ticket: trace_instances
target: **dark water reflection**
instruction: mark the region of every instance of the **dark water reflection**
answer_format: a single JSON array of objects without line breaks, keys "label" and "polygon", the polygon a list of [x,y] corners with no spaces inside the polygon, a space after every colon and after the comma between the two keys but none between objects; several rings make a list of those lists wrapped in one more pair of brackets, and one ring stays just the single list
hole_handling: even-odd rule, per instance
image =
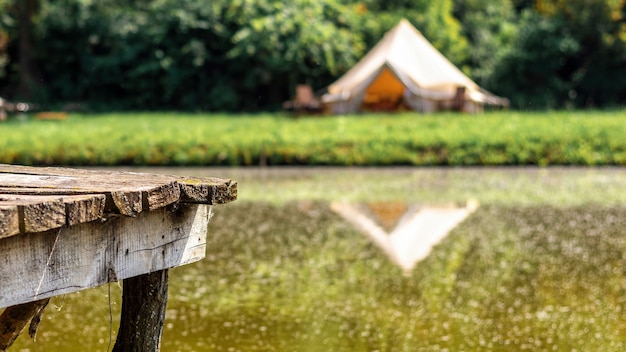
[{"label": "dark water reflection", "polygon": [[[561,169],[494,169],[490,172],[473,169],[364,169],[306,169],[302,170],[190,169],[158,170],[164,173],[231,177],[240,181],[240,201],[216,209],[210,227],[206,260],[171,271],[170,293],[162,351],[586,351],[622,351],[626,345],[626,213],[623,188],[626,178],[622,169]],[[407,277],[368,241],[329,209],[327,201],[336,198],[359,200],[379,200],[460,201],[471,195],[483,205],[445,240]],[[121,288],[114,284],[54,299],[41,325],[38,339],[34,343],[23,335],[14,347],[14,351],[107,351],[110,333],[117,331]],[[515,190],[519,195],[503,194]]]}]

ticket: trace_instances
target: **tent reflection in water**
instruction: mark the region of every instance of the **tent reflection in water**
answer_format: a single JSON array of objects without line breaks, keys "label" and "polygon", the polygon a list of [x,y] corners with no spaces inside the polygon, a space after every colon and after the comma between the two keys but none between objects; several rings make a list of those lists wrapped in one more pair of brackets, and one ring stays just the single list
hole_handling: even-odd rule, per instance
[{"label": "tent reflection in water", "polygon": [[342,77],[327,88],[328,93],[321,97],[328,113],[337,114],[352,113],[362,111],[376,111],[411,110],[423,112],[432,112],[444,110],[454,110],[468,112],[481,112],[485,105],[508,106],[508,100],[494,95],[484,90],[464,74],[431,45],[425,37],[406,20],[402,21],[386,34],[369,53]]}]

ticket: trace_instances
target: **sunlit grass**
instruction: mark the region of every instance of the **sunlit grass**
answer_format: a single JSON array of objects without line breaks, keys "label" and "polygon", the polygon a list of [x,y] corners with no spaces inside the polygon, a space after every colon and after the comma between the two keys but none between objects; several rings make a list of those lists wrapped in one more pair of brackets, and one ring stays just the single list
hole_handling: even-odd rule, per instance
[{"label": "sunlit grass", "polygon": [[619,111],[570,111],[537,113],[504,111],[473,115],[448,113],[427,115],[414,113],[312,117],[296,119],[280,114],[239,115],[226,114],[138,113],[88,115],[70,114],[67,121],[14,120],[0,124],[0,162],[42,165],[83,165],[247,166],[270,165],[334,165],[338,166],[435,165],[465,166],[470,165],[626,165],[626,113]]}]

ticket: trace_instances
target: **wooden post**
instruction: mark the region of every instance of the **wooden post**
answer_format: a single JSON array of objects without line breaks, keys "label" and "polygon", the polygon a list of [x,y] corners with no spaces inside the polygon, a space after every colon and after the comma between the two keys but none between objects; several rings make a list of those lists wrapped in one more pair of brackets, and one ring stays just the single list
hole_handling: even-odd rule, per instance
[{"label": "wooden post", "polygon": [[17,305],[6,308],[0,316],[0,351],[6,351],[14,342],[27,324],[31,322],[30,334],[33,339],[35,333],[44,309],[49,302],[49,298],[44,299]]},{"label": "wooden post", "polygon": [[167,302],[168,280],[168,269],[150,273],[127,279],[123,281],[123,291],[121,321],[119,331],[113,351],[114,352],[156,352],[160,350],[160,345],[164,323]]}]

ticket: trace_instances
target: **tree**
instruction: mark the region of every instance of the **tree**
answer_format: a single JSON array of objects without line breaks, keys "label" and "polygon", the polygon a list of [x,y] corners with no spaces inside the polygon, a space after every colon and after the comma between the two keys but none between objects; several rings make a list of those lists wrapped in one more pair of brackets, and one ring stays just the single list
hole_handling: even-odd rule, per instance
[{"label": "tree", "polygon": [[244,72],[240,73],[244,79],[242,83],[244,90],[255,90],[253,96],[261,98],[256,102],[261,106],[277,103],[289,96],[297,83],[309,83],[316,87],[325,86],[332,77],[349,69],[364,52],[364,44],[361,36],[350,28],[349,17],[354,15],[348,8],[333,0],[296,0],[287,2],[274,0],[234,0],[229,9],[229,17],[234,19],[239,28],[232,37],[233,47],[227,53],[229,59],[240,64]]},{"label": "tree", "polygon": [[5,78],[7,74],[6,70],[9,60],[8,48],[10,37],[7,28],[12,21],[11,17],[7,15],[9,8],[10,0],[0,0],[0,79]]},{"label": "tree", "polygon": [[[19,77],[17,80],[17,87],[14,87],[12,96],[16,95],[23,99],[32,99],[38,90],[39,85],[39,72],[35,56],[35,46],[34,37],[35,19],[39,10],[39,0],[0,0],[0,79],[5,78],[6,80],[8,74],[7,69],[11,62],[17,62],[17,73]],[[13,45],[15,46],[15,50],[11,51]]]},{"label": "tree", "polygon": [[357,33],[361,33],[364,37],[365,42],[368,49],[381,39],[385,32],[389,30],[402,19],[407,19],[440,51],[451,61],[456,65],[460,65],[465,62],[467,55],[467,41],[462,32],[461,24],[453,15],[453,0],[432,1],[428,0],[395,0],[391,1],[377,0],[364,0],[362,1],[349,1],[357,10],[360,15],[354,18],[358,21],[350,25]]},{"label": "tree", "polygon": [[513,49],[513,42],[517,35],[518,20],[512,0],[493,1],[489,0],[455,0],[454,9],[454,15],[461,23],[463,35],[469,40],[467,59],[462,65],[467,67],[471,77],[481,85],[488,88],[492,84],[490,80],[498,63]]},{"label": "tree", "polygon": [[47,56],[43,66],[43,73],[46,79],[50,102],[61,101],[80,101],[89,103],[92,108],[139,109],[171,109],[194,110],[235,109],[238,105],[237,95],[229,82],[230,71],[225,62],[225,53],[232,45],[230,41],[232,33],[222,16],[228,6],[227,1],[193,1],[189,0],[139,1],[100,0],[96,1],[66,0],[65,3],[49,2],[43,10],[45,15],[40,24],[40,34],[55,39],[40,43],[39,50]]},{"label": "tree", "polygon": [[34,97],[35,91],[39,85],[39,75],[35,60],[35,49],[33,41],[33,35],[34,19],[38,12],[39,4],[39,0],[16,0],[15,6],[17,7],[19,20],[18,19],[19,31],[19,72],[20,76],[18,90],[18,94],[20,98],[30,100]]},{"label": "tree", "polygon": [[551,1],[537,0],[534,11],[524,10],[518,36],[515,43],[515,48],[500,62],[493,80],[501,93],[510,97],[514,106],[537,108],[586,107],[620,104],[626,100],[626,82],[613,79],[625,73],[626,51],[626,27],[624,23],[625,4],[621,1],[605,0],[588,1],[584,0],[557,0]]}]

